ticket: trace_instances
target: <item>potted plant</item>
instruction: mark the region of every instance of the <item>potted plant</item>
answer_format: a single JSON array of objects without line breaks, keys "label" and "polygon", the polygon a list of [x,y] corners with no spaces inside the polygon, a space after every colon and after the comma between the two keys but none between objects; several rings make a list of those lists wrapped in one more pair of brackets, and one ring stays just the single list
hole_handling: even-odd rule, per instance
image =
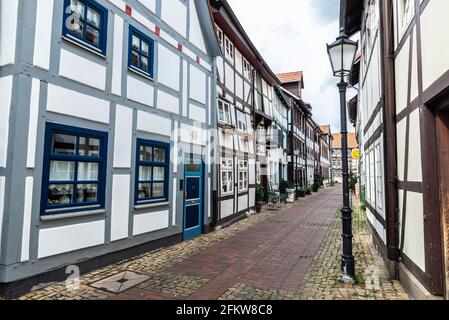
[{"label": "potted plant", "polygon": [[264,204],[265,194],[265,190],[261,185],[257,185],[256,188],[256,212],[259,213],[261,212],[262,207]]},{"label": "potted plant", "polygon": [[297,196],[301,198],[304,198],[306,196],[306,192],[305,188],[299,188],[297,191]]},{"label": "potted plant", "polygon": [[311,195],[312,193],[312,191],[310,187],[306,187],[305,190],[306,195]]},{"label": "potted plant", "polygon": [[281,196],[281,201],[285,201],[285,200],[287,197],[287,189],[294,189],[294,184],[292,181],[282,180],[281,180],[279,185],[279,189]]}]

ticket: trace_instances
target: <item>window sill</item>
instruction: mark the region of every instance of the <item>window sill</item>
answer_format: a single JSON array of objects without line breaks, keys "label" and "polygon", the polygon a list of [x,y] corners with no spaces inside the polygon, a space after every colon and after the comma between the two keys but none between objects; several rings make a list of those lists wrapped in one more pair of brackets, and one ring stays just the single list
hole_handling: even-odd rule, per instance
[{"label": "window sill", "polygon": [[151,208],[153,208],[165,206],[169,206],[170,204],[170,202],[160,202],[158,203],[151,203],[139,205],[135,205],[134,208],[136,210],[141,210]]},{"label": "window sill", "polygon": [[132,72],[153,82],[154,80],[150,75],[138,70],[135,68],[128,66],[128,70],[131,72]]},{"label": "window sill", "polygon": [[57,214],[49,215],[44,215],[40,217],[41,222],[42,221],[50,221],[75,218],[90,216],[97,215],[102,215],[106,213],[106,209],[99,209],[97,210],[83,211],[72,213]]},{"label": "window sill", "polygon": [[90,52],[94,54],[103,59],[107,59],[106,55],[99,49],[96,48],[81,40],[76,38],[69,35],[62,35],[62,39],[80,48]]}]

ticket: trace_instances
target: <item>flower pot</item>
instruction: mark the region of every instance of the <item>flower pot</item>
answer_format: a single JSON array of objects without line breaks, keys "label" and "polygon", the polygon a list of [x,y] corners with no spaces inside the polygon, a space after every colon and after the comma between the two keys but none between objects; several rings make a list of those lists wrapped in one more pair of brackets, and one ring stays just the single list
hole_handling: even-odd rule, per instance
[{"label": "flower pot", "polygon": [[263,205],[263,202],[257,202],[256,205],[256,212],[259,213],[260,213]]}]

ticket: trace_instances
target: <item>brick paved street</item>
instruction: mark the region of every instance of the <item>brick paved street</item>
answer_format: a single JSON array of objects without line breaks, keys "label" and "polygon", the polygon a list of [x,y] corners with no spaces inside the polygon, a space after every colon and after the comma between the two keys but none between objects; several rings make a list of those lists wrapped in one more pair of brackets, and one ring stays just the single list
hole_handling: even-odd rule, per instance
[{"label": "brick paved street", "polygon": [[[383,271],[382,262],[372,247],[362,214],[356,212],[355,229],[355,246],[359,283],[353,287],[345,286],[338,283],[341,223],[337,213],[341,197],[340,187],[324,190],[292,205],[284,206],[281,212],[263,210],[261,214],[254,215],[229,227],[177,245],[155,251],[134,259],[100,269],[82,276],[80,289],[71,291],[66,289],[65,283],[54,284],[24,296],[20,299],[276,299],[406,299],[407,297],[398,283],[387,279]],[[94,283],[125,271],[128,271],[150,277],[145,281],[118,295],[90,286]],[[370,283],[370,278],[379,279],[379,286],[368,290],[366,283]]]}]

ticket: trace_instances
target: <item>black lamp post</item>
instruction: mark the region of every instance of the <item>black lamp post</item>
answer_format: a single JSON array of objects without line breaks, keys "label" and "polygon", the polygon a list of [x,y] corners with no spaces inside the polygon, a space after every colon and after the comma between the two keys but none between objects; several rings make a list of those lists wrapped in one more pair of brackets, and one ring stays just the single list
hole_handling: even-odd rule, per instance
[{"label": "black lamp post", "polygon": [[300,152],[300,150],[295,148],[294,150],[295,162],[294,175],[295,173],[295,199],[299,198],[298,197],[298,159]]},{"label": "black lamp post", "polygon": [[358,42],[351,41],[342,29],[339,36],[333,44],[327,45],[327,49],[330,59],[334,76],[339,77],[341,82],[338,85],[340,96],[341,131],[342,159],[343,193],[342,219],[343,229],[342,238],[343,236],[343,251],[341,265],[341,274],[340,281],[347,283],[354,284],[356,280],[355,273],[355,263],[352,248],[352,210],[350,206],[350,201],[348,163],[347,118],[346,103],[346,93],[348,84],[345,80],[351,73],[358,47]]}]

